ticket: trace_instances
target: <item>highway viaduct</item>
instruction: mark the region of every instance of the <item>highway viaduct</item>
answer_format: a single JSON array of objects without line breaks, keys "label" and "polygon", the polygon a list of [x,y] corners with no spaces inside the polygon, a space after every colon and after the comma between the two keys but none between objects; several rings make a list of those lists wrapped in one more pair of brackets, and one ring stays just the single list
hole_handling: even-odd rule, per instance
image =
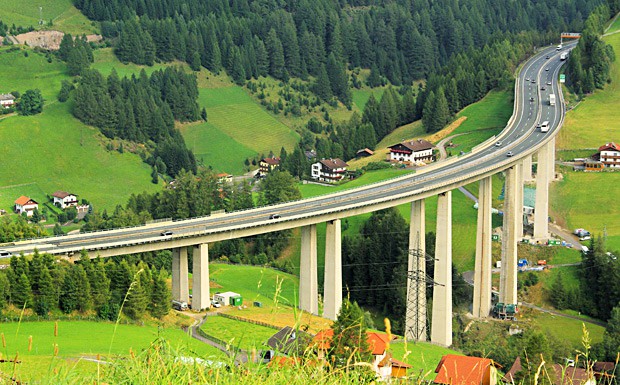
[{"label": "highway viaduct", "polygon": [[[326,239],[323,305],[323,317],[336,319],[342,299],[341,219],[403,204],[411,204],[409,246],[408,271],[418,276],[424,276],[425,197],[438,196],[434,279],[433,302],[430,341],[445,346],[452,345],[452,231],[451,190],[479,180],[479,205],[477,217],[473,313],[477,317],[487,317],[491,309],[491,182],[493,174],[505,172],[506,176],[502,242],[502,263],[500,285],[500,302],[517,304],[517,244],[522,236],[523,180],[532,180],[532,155],[537,154],[536,196],[534,239],[548,239],[548,186],[554,172],[555,136],[562,124],[565,110],[558,78],[561,65],[560,52],[550,47],[540,51],[523,64],[516,79],[514,111],[505,129],[498,135],[477,146],[469,153],[430,165],[416,173],[337,193],[265,207],[176,221],[155,222],[142,226],[64,236],[32,239],[1,246],[14,254],[31,254],[36,250],[56,255],[77,256],[83,249],[92,257],[105,257],[168,249],[173,250],[172,293],[174,299],[189,302],[188,261],[188,248],[193,248],[193,288],[192,309],[201,310],[210,307],[208,252],[209,243],[301,227],[301,249],[299,303],[300,309],[315,314],[319,313],[317,268],[317,223],[326,223]],[[407,293],[406,334],[409,339],[427,340],[425,280],[412,281],[410,273]],[[542,132],[535,125],[545,120],[550,122],[549,132]],[[552,106],[548,98],[552,92],[558,97],[558,103]],[[271,219],[271,214],[278,214],[279,218]],[[572,42],[563,51],[574,47]]]}]

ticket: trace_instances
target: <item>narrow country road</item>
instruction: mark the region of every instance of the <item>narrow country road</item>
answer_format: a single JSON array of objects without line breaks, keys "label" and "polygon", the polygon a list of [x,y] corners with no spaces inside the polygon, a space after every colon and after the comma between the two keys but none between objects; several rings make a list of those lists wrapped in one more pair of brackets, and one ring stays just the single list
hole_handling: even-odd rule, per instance
[{"label": "narrow country road", "polygon": [[201,335],[198,330],[207,319],[208,315],[203,316],[205,317],[200,317],[200,315],[191,315],[194,319],[194,323],[190,326],[191,336],[196,339],[204,343],[212,346],[220,350],[225,353],[230,357],[234,357],[236,364],[243,364],[248,362],[248,353],[241,349],[236,352],[228,349],[223,345]]}]

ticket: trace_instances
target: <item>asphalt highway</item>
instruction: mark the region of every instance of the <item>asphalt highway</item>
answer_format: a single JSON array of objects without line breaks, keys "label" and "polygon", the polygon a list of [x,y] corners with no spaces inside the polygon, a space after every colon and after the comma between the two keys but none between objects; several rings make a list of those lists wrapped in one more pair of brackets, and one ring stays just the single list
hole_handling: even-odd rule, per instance
[{"label": "asphalt highway", "polygon": [[[560,94],[558,79],[560,68],[565,62],[560,60],[560,54],[575,46],[572,42],[559,51],[554,47],[545,48],[524,63],[516,81],[515,110],[508,125],[497,138],[480,149],[413,174],[391,180],[318,197],[266,207],[177,221],[157,222],[143,226],[55,237],[41,238],[0,245],[0,250],[16,254],[30,254],[37,250],[54,254],[71,254],[83,249],[88,250],[117,249],[120,255],[124,246],[148,243],[158,243],[165,250],[174,239],[203,236],[242,229],[255,228],[257,234],[273,231],[274,227],[289,224],[291,228],[299,226],[296,221],[314,218],[319,222],[328,219],[342,218],[362,211],[369,212],[383,207],[392,206],[450,190],[506,169],[535,152],[556,134],[563,120],[564,106]],[[550,130],[544,134],[535,126],[542,121],[549,121]],[[549,106],[549,94],[556,94],[556,106]],[[278,214],[280,218],[270,219],[271,214]]]}]

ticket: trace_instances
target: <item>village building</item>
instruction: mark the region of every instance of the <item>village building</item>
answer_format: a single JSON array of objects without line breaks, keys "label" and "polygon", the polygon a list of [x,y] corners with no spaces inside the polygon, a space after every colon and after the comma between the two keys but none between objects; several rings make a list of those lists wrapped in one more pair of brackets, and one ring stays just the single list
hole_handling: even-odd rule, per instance
[{"label": "village building", "polygon": [[233,181],[233,175],[226,173],[220,173],[216,175],[216,176],[218,183],[232,183]]},{"label": "village building", "polygon": [[412,164],[418,162],[433,162],[433,145],[429,142],[423,139],[417,139],[402,142],[389,147],[390,152],[388,158],[389,162],[400,162]]},{"label": "village building", "polygon": [[620,145],[613,142],[611,142],[599,147],[598,152],[591,157],[596,161],[600,161],[605,168],[620,169]]},{"label": "village building", "polygon": [[24,196],[20,196],[15,202],[15,212],[20,215],[25,212],[28,217],[32,216],[35,209],[38,209],[38,203],[32,199],[28,197]]},{"label": "village building", "polygon": [[497,368],[501,366],[492,360],[487,358],[452,355],[444,355],[435,370],[437,374],[433,383],[440,384],[480,385],[495,385],[497,382]]},{"label": "village building", "polygon": [[11,94],[0,94],[0,106],[5,108],[9,108],[14,106],[15,102],[15,97]]},{"label": "village building", "polygon": [[316,180],[330,183],[334,183],[338,182],[343,179],[344,179],[348,164],[342,160],[337,158],[335,159],[324,159],[315,163],[311,167],[311,177]]},{"label": "village building", "polygon": [[52,194],[53,200],[53,204],[58,207],[62,209],[69,207],[76,206],[78,205],[77,196],[73,194],[63,191],[57,191]]},{"label": "village building", "polygon": [[277,157],[271,157],[269,158],[263,158],[259,163],[259,165],[258,176],[263,177],[270,173],[273,170],[280,165],[281,158]]},{"label": "village building", "polygon": [[[412,367],[411,366],[392,357],[392,355],[387,349],[389,342],[391,342],[390,338],[387,334],[374,332],[367,332],[367,342],[373,357],[370,363],[378,378],[384,381],[388,381],[393,378],[403,378],[407,376],[406,370]],[[327,329],[316,334],[313,340],[313,345],[317,351],[317,357],[320,359],[325,359],[330,347],[333,336],[333,329]]]},{"label": "village building", "polygon": [[361,149],[356,152],[356,156],[357,158],[366,157],[373,155],[374,153],[373,151],[367,148],[363,148],[365,149]]}]

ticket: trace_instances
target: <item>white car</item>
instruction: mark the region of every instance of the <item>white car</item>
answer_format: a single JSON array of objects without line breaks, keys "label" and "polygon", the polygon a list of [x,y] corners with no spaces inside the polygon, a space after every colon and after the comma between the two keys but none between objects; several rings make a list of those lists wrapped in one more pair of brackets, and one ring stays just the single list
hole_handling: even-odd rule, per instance
[{"label": "white car", "polygon": [[506,154],[507,157],[511,157],[513,156],[513,152],[512,151],[508,151]]},{"label": "white car", "polygon": [[221,306],[222,305],[218,302],[213,301],[211,305],[212,305],[212,307],[216,308],[220,308]]},{"label": "white car", "polygon": [[502,142],[500,141],[499,141],[495,143],[496,148],[497,147],[501,147],[502,146]]}]

